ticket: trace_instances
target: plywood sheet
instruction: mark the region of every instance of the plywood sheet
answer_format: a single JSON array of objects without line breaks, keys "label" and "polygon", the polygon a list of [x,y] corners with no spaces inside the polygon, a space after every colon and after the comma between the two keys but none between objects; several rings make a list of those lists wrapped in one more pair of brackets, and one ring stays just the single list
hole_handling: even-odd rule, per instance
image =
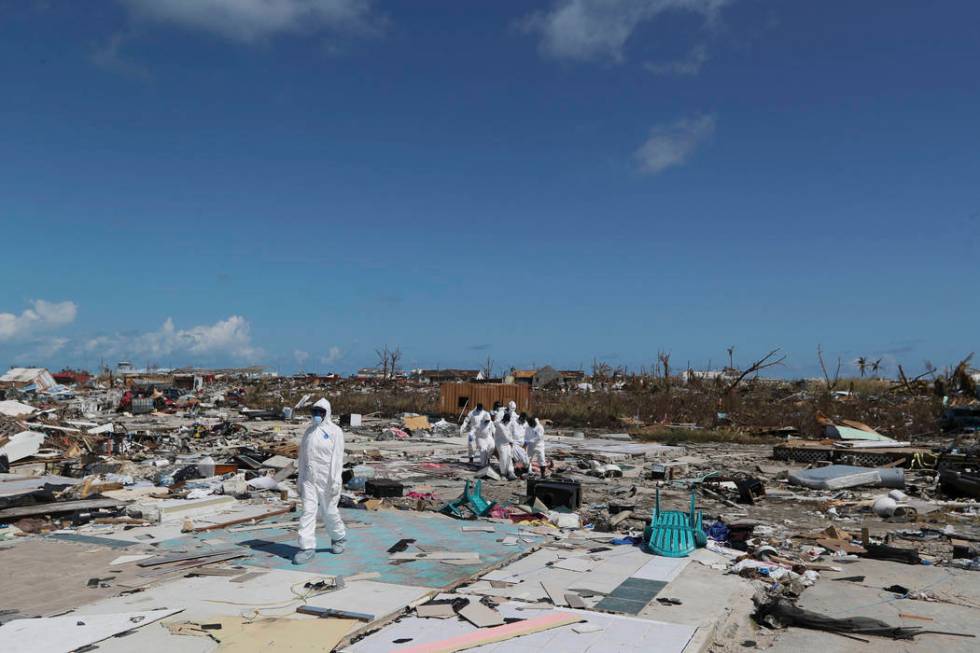
[{"label": "plywood sheet", "polygon": [[0,651],[7,653],[63,653],[104,640],[117,634],[141,627],[180,612],[179,608],[160,610],[94,615],[84,615],[74,614],[66,616],[34,619],[20,619],[8,622],[0,630]]},{"label": "plywood sheet", "polygon": [[181,624],[178,632],[176,625],[170,630],[183,634],[199,634],[219,641],[218,651],[234,651],[238,653],[264,653],[268,651],[287,651],[295,653],[320,653],[334,649],[358,622],[352,620],[328,618],[324,619],[303,620],[284,618],[267,618],[252,620],[225,617],[207,623],[220,623],[221,629],[195,632],[195,624]]}]

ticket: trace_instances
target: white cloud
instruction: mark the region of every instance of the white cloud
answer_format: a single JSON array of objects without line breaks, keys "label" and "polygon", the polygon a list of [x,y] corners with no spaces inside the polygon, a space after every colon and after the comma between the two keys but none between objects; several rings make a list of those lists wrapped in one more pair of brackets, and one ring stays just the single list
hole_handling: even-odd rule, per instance
[{"label": "white cloud", "polygon": [[130,40],[132,34],[120,32],[112,35],[104,45],[94,50],[91,54],[91,59],[94,64],[105,70],[136,79],[145,81],[150,79],[150,73],[146,67],[127,57],[121,51],[122,47]]},{"label": "white cloud", "polygon": [[648,140],[636,151],[635,156],[643,173],[657,174],[671,167],[682,165],[714,134],[716,120],[711,114],[690,118],[685,118],[669,124],[652,127]]},{"label": "white cloud", "polygon": [[293,355],[298,365],[303,366],[307,362],[310,357],[310,353],[306,351],[300,350],[296,349],[298,350],[294,350]]},{"label": "white cloud", "polygon": [[559,59],[623,61],[625,44],[640,25],[670,11],[701,14],[708,23],[716,20],[723,6],[734,0],[557,0],[550,11],[533,13],[522,20],[520,26],[527,32],[540,34],[540,49],[543,54]]},{"label": "white cloud", "polygon": [[647,70],[656,75],[693,76],[698,74],[708,59],[707,48],[703,45],[697,45],[682,59],[666,62],[649,62],[643,65]]},{"label": "white cloud", "polygon": [[89,340],[84,348],[88,353],[108,356],[143,357],[155,358],[178,355],[198,356],[204,358],[227,356],[250,363],[262,355],[262,351],[252,345],[249,322],[243,317],[234,315],[210,325],[200,325],[185,329],[177,329],[172,319],[168,318],[158,330],[134,335],[118,334],[111,336],[100,336]]},{"label": "white cloud", "polygon": [[72,301],[58,302],[50,302],[43,300],[30,301],[31,307],[26,309],[19,314],[9,313],[0,313],[0,341],[5,341],[30,337],[39,332],[65,326],[73,322],[77,315],[77,305]]},{"label": "white cloud", "polygon": [[329,349],[326,355],[321,358],[321,363],[328,365],[332,365],[343,359],[344,353],[340,347],[332,346]]},{"label": "white cloud", "polygon": [[31,341],[27,348],[20,351],[13,356],[13,360],[18,363],[30,365],[40,362],[50,361],[55,355],[62,351],[70,341],[68,338],[52,336],[46,336]]},{"label": "white cloud", "polygon": [[371,0],[119,0],[129,11],[134,20],[169,24],[184,28],[212,33],[230,40],[248,43],[260,41],[287,33],[312,33],[323,29],[359,33],[371,33],[378,29],[379,19],[372,13]]}]

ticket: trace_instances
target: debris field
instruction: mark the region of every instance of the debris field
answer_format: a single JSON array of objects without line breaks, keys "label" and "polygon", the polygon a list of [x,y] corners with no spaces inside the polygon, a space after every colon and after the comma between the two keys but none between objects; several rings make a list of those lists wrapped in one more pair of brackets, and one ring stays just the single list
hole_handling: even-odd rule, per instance
[{"label": "debris field", "polygon": [[[676,653],[745,651],[980,651],[980,452],[974,423],[937,424],[930,432],[888,437],[871,424],[844,417],[849,395],[832,397],[807,430],[771,423],[763,436],[743,443],[677,435],[706,429],[693,423],[604,425],[600,428],[545,419],[548,466],[519,469],[517,481],[470,461],[461,416],[385,409],[382,391],[363,387],[364,405],[377,393],[378,411],[334,415],[346,437],[341,515],[347,526],[347,551],[335,556],[318,524],[318,551],[312,563],[294,566],[299,505],[296,483],[298,444],[309,420],[308,404],[338,389],[306,380],[260,380],[248,369],[196,375],[189,387],[138,392],[116,380],[88,380],[73,387],[11,389],[0,405],[0,651],[23,651],[442,651],[658,651]],[[957,398],[964,420],[976,401]]]}]

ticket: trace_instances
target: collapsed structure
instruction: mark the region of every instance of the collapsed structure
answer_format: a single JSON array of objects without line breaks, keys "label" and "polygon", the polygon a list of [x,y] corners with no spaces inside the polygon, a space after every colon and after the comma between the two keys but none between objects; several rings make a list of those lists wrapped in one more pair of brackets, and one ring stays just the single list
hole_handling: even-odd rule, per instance
[{"label": "collapsed structure", "polygon": [[[975,575],[980,568],[980,451],[973,426],[958,426],[928,433],[897,439],[862,421],[818,413],[809,432],[773,424],[736,443],[721,444],[738,415],[719,411],[708,435],[704,424],[652,423],[624,414],[621,429],[548,424],[548,448],[556,467],[547,479],[500,480],[469,466],[457,419],[476,403],[513,400],[535,412],[557,398],[531,391],[531,384],[448,383],[437,374],[393,390],[373,380],[350,388],[334,377],[275,378],[253,369],[118,373],[59,390],[20,373],[0,407],[0,564],[6,590],[0,606],[0,651],[257,650],[261,649],[385,651],[529,650],[552,646],[567,651],[717,651],[865,650],[904,638],[906,650],[976,651],[980,624]],[[348,551],[338,557],[323,551],[306,567],[292,567],[297,525],[296,457],[310,402],[323,393],[338,407],[376,407],[339,416],[347,437],[342,513],[348,529]],[[422,395],[435,410],[426,415],[397,408]],[[950,403],[968,411],[974,400],[962,397]],[[851,394],[832,399],[845,408]]]}]

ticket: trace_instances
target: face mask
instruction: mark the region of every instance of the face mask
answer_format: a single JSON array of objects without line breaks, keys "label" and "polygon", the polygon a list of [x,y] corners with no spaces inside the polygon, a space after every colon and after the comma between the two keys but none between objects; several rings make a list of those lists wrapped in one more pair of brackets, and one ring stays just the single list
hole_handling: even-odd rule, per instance
[{"label": "face mask", "polygon": [[317,425],[321,424],[323,420],[323,417],[319,415],[313,415],[312,419],[314,424]]}]

